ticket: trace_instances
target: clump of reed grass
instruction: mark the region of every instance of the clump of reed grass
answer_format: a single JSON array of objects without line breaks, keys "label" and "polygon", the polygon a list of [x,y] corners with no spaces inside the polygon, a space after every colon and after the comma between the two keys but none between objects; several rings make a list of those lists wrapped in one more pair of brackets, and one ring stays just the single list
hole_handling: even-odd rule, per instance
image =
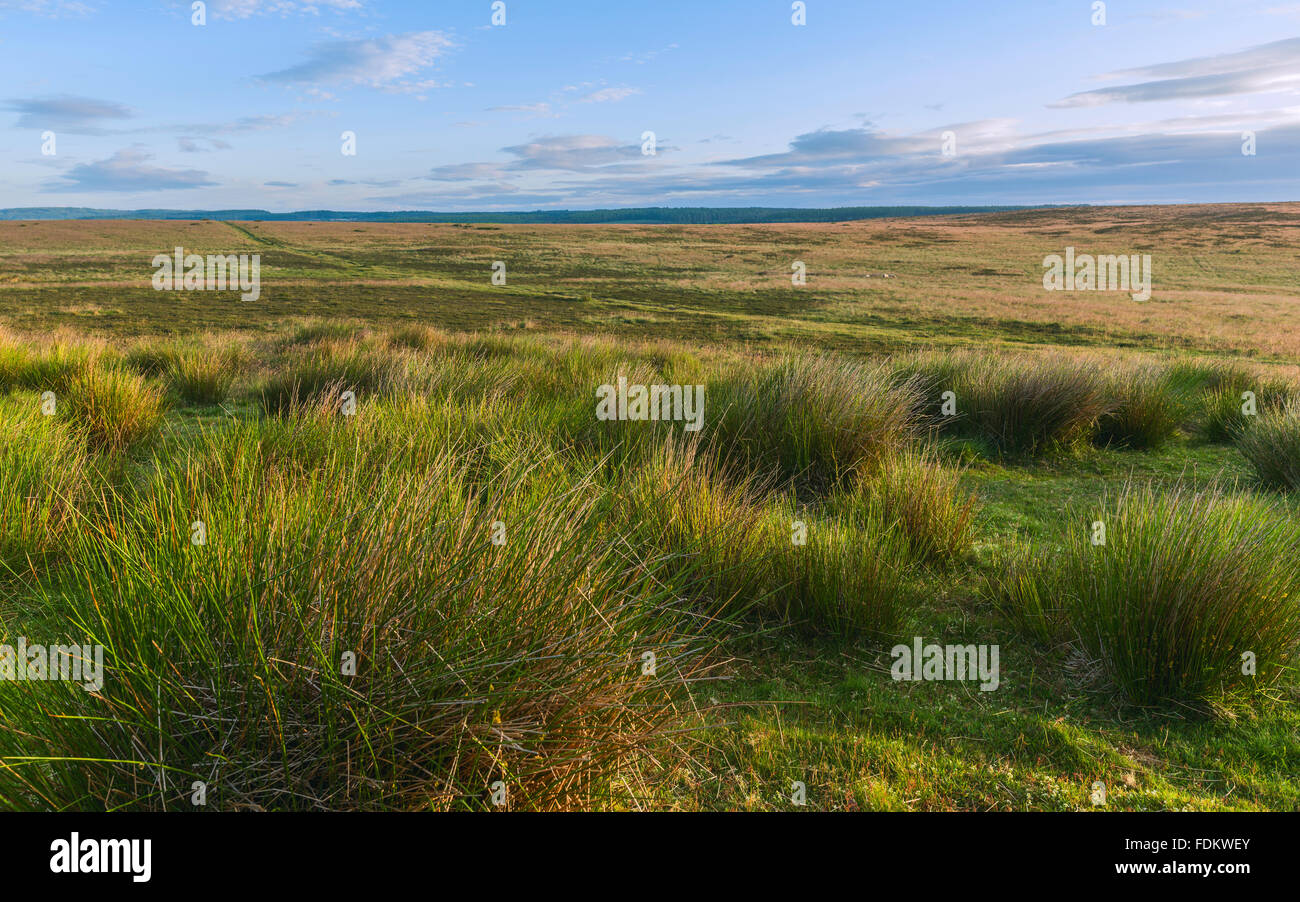
[{"label": "clump of reed grass", "polygon": [[180,348],[174,343],[143,342],[130,348],[123,354],[121,362],[125,368],[147,377],[165,378],[182,356]]},{"label": "clump of reed grass", "polygon": [[[835,509],[799,514],[788,491],[788,480],[823,488],[884,458],[915,434],[910,386],[893,384],[888,370],[821,358],[783,360],[766,367],[727,374],[721,394],[707,387],[708,403],[725,409],[708,417],[705,432],[678,437],[672,426],[649,430],[646,423],[615,423],[619,444],[602,452],[626,466],[632,455],[628,446],[641,448],[633,507],[640,518],[634,532],[673,551],[689,582],[683,592],[734,612],[746,611],[815,630],[845,633],[889,634],[905,619],[912,552],[900,521],[912,514],[919,538],[923,514],[919,505],[903,510],[900,487],[889,499],[899,504],[899,516],[888,518],[883,497],[864,498],[850,517]],[[652,384],[659,376],[646,361],[618,370],[631,383]],[[904,479],[900,464],[886,465],[880,495]],[[815,422],[814,411],[833,421],[834,429]]]},{"label": "clump of reed grass", "polygon": [[329,403],[344,391],[352,391],[355,395],[380,393],[396,386],[401,371],[401,361],[390,354],[377,351],[356,343],[343,345],[327,345],[290,356],[264,380],[260,392],[261,403],[268,413],[283,415],[300,403]]},{"label": "clump of reed grass", "polygon": [[1103,383],[1093,368],[1082,362],[1058,357],[1041,359],[1019,358],[991,361],[968,370],[956,393],[959,412],[964,407],[965,422],[1002,454],[1016,456],[1032,456],[1054,448],[1074,445],[1091,437],[1099,421],[1111,408]]},{"label": "clump of reed grass", "polygon": [[113,367],[91,365],[80,369],[73,374],[63,392],[57,396],[58,411],[77,429],[85,435],[92,450],[121,453],[155,434],[162,422],[166,407],[162,392],[138,374]]},{"label": "clump of reed grass", "polygon": [[1164,444],[1178,432],[1184,420],[1185,409],[1179,394],[1176,377],[1168,370],[1154,365],[1141,365],[1121,370],[1107,378],[1106,394],[1112,404],[1100,417],[1094,441],[1102,445],[1116,445],[1142,450],[1152,450]]},{"label": "clump of reed grass", "polygon": [[894,363],[895,379],[911,379],[921,386],[922,403],[918,412],[926,425],[941,431],[978,440],[998,456],[1031,457],[1059,448],[1074,446],[1093,437],[1100,420],[1113,409],[1103,380],[1088,362],[1060,356],[981,356],[967,351],[909,357]]},{"label": "clump of reed grass", "polygon": [[[1215,699],[1242,695],[1275,684],[1292,664],[1300,631],[1300,559],[1295,554],[1300,532],[1293,520],[1271,503],[1255,497],[1179,488],[1162,492],[1150,486],[1128,487],[1099,519],[1105,524],[1105,544],[1093,545],[1090,530],[1072,530],[1054,565],[1046,556],[1037,557],[1038,575],[1015,563],[995,586],[1003,606],[1023,606],[1015,616],[1041,635],[1053,633],[1056,608],[1070,635],[1121,693],[1136,703],[1203,706]],[[1247,673],[1247,659],[1256,670]]]},{"label": "clump of reed grass", "polygon": [[395,328],[388,333],[387,340],[390,346],[423,352],[442,344],[448,340],[444,332],[422,324],[410,324]]},{"label": "clump of reed grass", "polygon": [[229,397],[236,377],[236,362],[223,353],[198,349],[193,349],[180,354],[171,362],[165,373],[167,383],[184,402],[192,404],[220,404]]},{"label": "clump of reed grass", "polygon": [[[1239,432],[1250,424],[1250,414],[1246,413],[1248,403],[1245,391],[1238,386],[1219,386],[1208,390],[1201,396],[1201,416],[1198,426],[1198,434],[1206,442],[1223,443],[1232,441]],[[1257,396],[1255,403],[1257,417],[1259,402]]]},{"label": "clump of reed grass", "polygon": [[[1257,416],[1266,415],[1282,408],[1296,393],[1294,387],[1283,380],[1266,378],[1234,362],[1213,361],[1177,364],[1170,370],[1191,401],[1187,406],[1194,423],[1194,431],[1201,440],[1212,443],[1228,443]],[[1248,391],[1253,397],[1254,414],[1249,413]]]},{"label": "clump of reed grass", "polygon": [[919,386],[911,380],[897,380],[891,367],[881,363],[867,363],[817,355],[791,357],[734,372],[707,386],[711,450],[721,458],[760,471],[775,471],[784,479],[797,479],[826,487],[916,438],[920,427],[916,414]]},{"label": "clump of reed grass", "polygon": [[717,461],[702,452],[699,441],[668,439],[651,454],[631,495],[638,518],[634,531],[641,541],[675,558],[682,593],[706,604],[707,609],[772,618],[816,632],[883,635],[893,633],[904,620],[910,571],[907,542],[874,500],[857,509],[856,518],[828,512],[801,512],[788,495],[771,498],[767,487],[744,472],[727,474]]},{"label": "clump of reed grass", "polygon": [[624,515],[628,531],[646,546],[672,558],[684,592],[714,608],[742,611],[763,601],[766,590],[763,557],[757,538],[763,522],[761,488],[742,476],[737,482],[725,479],[716,462],[701,453],[698,439],[680,439],[669,435],[653,447],[628,488]]},{"label": "clump of reed grass", "polygon": [[[62,683],[11,683],[0,687],[6,718],[25,730],[4,732],[0,763],[0,806],[12,808],[186,809],[192,780],[208,783],[208,806],[218,809],[489,809],[489,784],[502,780],[511,809],[620,807],[630,795],[650,795],[662,769],[683,754],[674,736],[687,712],[686,693],[716,645],[712,618],[686,611],[671,587],[669,557],[641,555],[596,512],[592,474],[546,472],[546,485],[533,485],[536,457],[522,457],[485,492],[466,485],[460,447],[445,449],[420,472],[360,470],[342,445],[327,447],[310,474],[268,465],[259,422],[208,433],[185,457],[158,460],[147,478],[107,500],[106,522],[77,531],[66,572],[46,574],[32,599],[49,630],[106,647],[104,688],[94,696]],[[190,541],[195,520],[207,525],[204,545]],[[645,671],[646,653],[656,656],[655,670]]]},{"label": "clump of reed grass", "polygon": [[1054,556],[1038,546],[1018,547],[1002,556],[985,576],[983,593],[998,611],[1020,632],[1045,645],[1054,645],[1065,640],[1068,627],[1064,605],[1065,590],[1059,582],[1060,568]]},{"label": "clump of reed grass", "polygon": [[850,517],[883,515],[890,523],[897,525],[915,557],[927,563],[956,564],[968,554],[974,534],[976,503],[975,496],[961,487],[961,470],[942,466],[933,451],[907,449],[889,453],[858,477],[851,490],[828,500],[829,508]]},{"label": "clump of reed grass", "polygon": [[1256,421],[1237,429],[1236,446],[1247,459],[1262,484],[1277,489],[1288,491],[1300,491],[1300,399],[1293,399],[1284,407],[1258,417]]},{"label": "clump of reed grass", "polygon": [[93,364],[99,355],[98,349],[88,346],[77,345],[62,341],[39,345],[32,345],[14,339],[0,344],[0,392],[22,389],[62,392],[75,375]]},{"label": "clump of reed grass", "polygon": [[911,570],[907,540],[881,516],[855,521],[833,518],[818,519],[807,523],[808,531],[804,544],[794,543],[789,521],[776,522],[766,533],[771,562],[771,591],[765,605],[784,619],[820,631],[885,638],[896,636],[903,627],[913,597],[910,585]]},{"label": "clump of reed grass", "polygon": [[74,522],[79,502],[87,495],[90,472],[84,439],[54,417],[43,415],[35,398],[15,397],[0,400],[0,520],[4,525],[0,532],[0,571],[32,568],[59,547]]}]

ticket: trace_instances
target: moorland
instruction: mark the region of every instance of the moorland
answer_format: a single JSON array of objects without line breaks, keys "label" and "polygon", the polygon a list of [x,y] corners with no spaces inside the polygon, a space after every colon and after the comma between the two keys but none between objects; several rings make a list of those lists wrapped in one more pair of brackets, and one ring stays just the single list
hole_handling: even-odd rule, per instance
[{"label": "moorland", "polygon": [[[0,806],[15,809],[190,809],[199,783],[209,809],[489,808],[792,809],[796,782],[809,810],[1295,809],[1300,806],[1300,330],[1300,204],[1055,209],[844,222],[684,226],[67,220],[0,223],[0,643],[91,643],[104,647],[104,684],[92,692],[72,681],[0,679]],[[1043,260],[1069,246],[1081,253],[1151,255],[1152,294],[1044,291]],[[153,290],[150,260],[179,246],[191,254],[260,255],[261,293]],[[597,417],[598,390],[618,384],[703,386],[703,425]],[[895,680],[892,649],[917,642],[999,649],[996,689],[963,679]]]}]

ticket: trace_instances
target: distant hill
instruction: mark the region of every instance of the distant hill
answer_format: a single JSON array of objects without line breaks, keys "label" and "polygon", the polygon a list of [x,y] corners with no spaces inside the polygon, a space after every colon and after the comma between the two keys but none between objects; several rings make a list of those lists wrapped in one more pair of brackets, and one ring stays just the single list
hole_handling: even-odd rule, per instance
[{"label": "distant hill", "polygon": [[494,212],[453,213],[418,211],[380,212],[357,212],[316,210],[276,213],[253,209],[213,210],[181,210],[159,209],[120,210],[74,207],[0,208],[0,220],[89,220],[112,219],[135,220],[234,220],[453,223],[646,224],[730,224],[753,223],[828,222],[884,218],[1000,212],[1043,208],[1031,206],[875,206],[814,209],[753,207],[742,208],[686,207],[659,207],[570,211]]}]

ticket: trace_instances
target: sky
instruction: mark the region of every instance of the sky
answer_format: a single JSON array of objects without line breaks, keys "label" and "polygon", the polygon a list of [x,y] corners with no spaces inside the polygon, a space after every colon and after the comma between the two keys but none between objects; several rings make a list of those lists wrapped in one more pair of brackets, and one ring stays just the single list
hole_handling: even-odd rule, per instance
[{"label": "sky", "polygon": [[123,0],[0,0],[0,207],[61,206],[198,209],[486,211],[664,206],[785,206],[1116,204],[1300,200],[1300,3],[1293,0],[930,0],[804,0],[502,0],[415,0]]}]

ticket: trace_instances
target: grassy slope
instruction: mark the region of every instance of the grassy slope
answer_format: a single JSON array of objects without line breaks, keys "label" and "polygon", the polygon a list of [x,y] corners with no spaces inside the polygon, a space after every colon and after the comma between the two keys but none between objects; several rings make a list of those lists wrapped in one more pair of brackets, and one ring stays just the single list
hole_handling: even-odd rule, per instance
[{"label": "grassy slope", "polygon": [[[0,322],[37,331],[62,326],[116,337],[146,332],[273,328],[281,318],[307,314],[392,322],[416,320],[455,329],[520,328],[676,338],[722,345],[817,345],[858,352],[971,343],[1132,349],[1250,357],[1291,370],[1300,360],[1300,335],[1292,328],[1300,211],[1293,205],[1005,214],[975,218],[830,225],[639,228],[275,224],[79,223],[0,223]],[[1064,662],[1029,655],[977,596],[982,566],[1011,543],[1060,531],[1067,504],[1084,504],[1136,473],[1164,479],[1247,476],[1237,451],[1180,440],[1155,453],[1102,451],[1031,466],[976,462],[964,477],[982,500],[977,566],[931,581],[931,600],[918,613],[923,635],[942,642],[1004,640],[1002,689],[984,696],[971,684],[892,682],[884,649],[777,633],[739,643],[730,682],[711,684],[706,693],[732,708],[731,724],[711,729],[700,765],[683,772],[672,802],[680,807],[787,808],[790,781],[805,781],[811,808],[1087,808],[1091,781],[1105,779],[1112,808],[1300,808],[1300,710],[1294,685],[1277,701],[1209,720],[1133,710],[1061,677]],[[1152,252],[1158,286],[1151,304],[1140,308],[1120,295],[1045,295],[1038,286],[1041,257],[1067,245],[1098,252]],[[192,252],[263,253],[263,301],[245,306],[229,296],[161,295],[147,288],[148,258],[181,242]],[[799,292],[789,287],[788,265],[795,258],[809,262],[810,285]],[[490,262],[506,259],[511,283],[504,291],[488,285]],[[214,411],[187,407],[168,415],[181,428]]]}]

